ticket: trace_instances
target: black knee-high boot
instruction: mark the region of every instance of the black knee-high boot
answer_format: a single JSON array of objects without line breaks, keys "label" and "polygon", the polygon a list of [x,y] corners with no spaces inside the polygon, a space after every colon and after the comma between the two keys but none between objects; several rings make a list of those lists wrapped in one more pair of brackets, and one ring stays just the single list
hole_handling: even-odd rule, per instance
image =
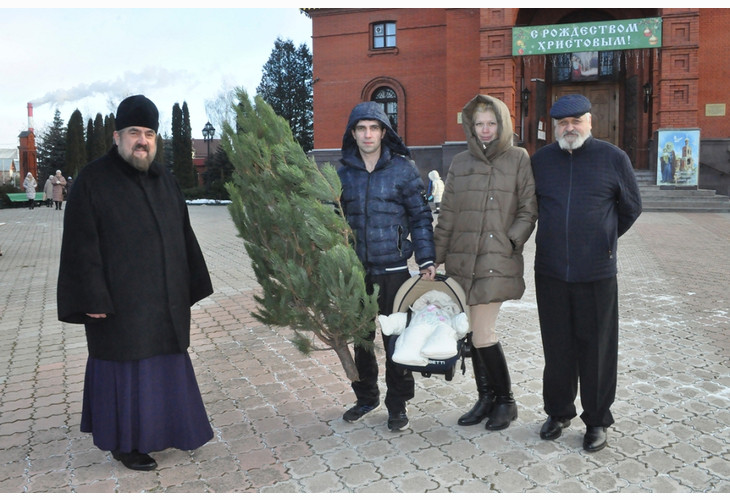
[{"label": "black knee-high boot", "polygon": [[488,416],[492,409],[494,398],[494,394],[487,377],[484,355],[484,351],[489,348],[476,348],[472,346],[471,351],[471,357],[478,396],[477,401],[470,411],[460,417],[458,421],[458,425],[467,426],[479,424]]},{"label": "black knee-high boot", "polygon": [[507,428],[511,422],[517,419],[517,407],[511,391],[511,382],[509,371],[503,351],[500,342],[494,345],[484,349],[484,359],[486,366],[486,372],[489,383],[494,390],[495,396],[494,403],[488,420],[485,427],[488,430],[501,430]]}]

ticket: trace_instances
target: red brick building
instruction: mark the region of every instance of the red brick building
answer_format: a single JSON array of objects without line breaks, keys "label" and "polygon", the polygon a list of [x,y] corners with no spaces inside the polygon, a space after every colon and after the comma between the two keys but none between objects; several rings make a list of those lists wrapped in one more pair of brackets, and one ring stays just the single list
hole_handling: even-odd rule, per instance
[{"label": "red brick building", "polygon": [[24,131],[19,135],[20,147],[19,146],[20,164],[19,181],[21,185],[26,176],[30,172],[37,181],[38,179],[37,152],[36,148],[34,131],[31,127],[28,131]]},{"label": "red brick building", "polygon": [[192,139],[193,153],[193,165],[196,171],[197,177],[197,186],[204,186],[204,174],[207,169],[206,163],[209,157],[212,157],[216,152],[220,144],[220,139],[212,139],[208,141],[204,139]]},{"label": "red brick building", "polygon": [[551,103],[564,93],[582,93],[593,101],[593,134],[619,146],[627,152],[637,170],[657,170],[657,131],[664,129],[699,129],[701,138],[700,183],[726,194],[728,190],[730,124],[726,112],[730,74],[730,9],[603,8],[599,9],[406,9],[304,9],[313,22],[314,154],[318,161],[336,161],[349,111],[361,100],[381,101],[424,174],[433,168],[445,173],[453,155],[465,148],[459,114],[464,104],[478,92],[501,98],[510,108],[515,130],[515,142],[532,153],[553,139],[549,111]]}]

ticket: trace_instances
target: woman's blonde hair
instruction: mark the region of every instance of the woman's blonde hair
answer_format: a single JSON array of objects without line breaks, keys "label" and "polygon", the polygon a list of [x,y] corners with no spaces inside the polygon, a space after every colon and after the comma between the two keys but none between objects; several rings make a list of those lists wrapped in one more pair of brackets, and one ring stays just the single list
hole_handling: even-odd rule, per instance
[{"label": "woman's blonde hair", "polygon": [[497,113],[498,114],[494,105],[490,103],[478,102],[473,111],[472,120],[476,120],[476,114],[482,112],[492,111],[497,117]]}]

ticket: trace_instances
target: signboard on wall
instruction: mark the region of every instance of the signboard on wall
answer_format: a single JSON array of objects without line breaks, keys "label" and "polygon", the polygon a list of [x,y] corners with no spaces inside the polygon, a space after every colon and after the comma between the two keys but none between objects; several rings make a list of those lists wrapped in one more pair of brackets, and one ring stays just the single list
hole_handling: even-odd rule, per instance
[{"label": "signboard on wall", "polygon": [[657,185],[669,187],[697,187],[700,152],[700,129],[658,129],[657,148]]},{"label": "signboard on wall", "polygon": [[551,25],[514,27],[512,31],[513,37],[513,56],[536,55],[575,52],[610,51],[634,49],[656,48],[662,46],[662,18],[643,18],[639,19]]}]

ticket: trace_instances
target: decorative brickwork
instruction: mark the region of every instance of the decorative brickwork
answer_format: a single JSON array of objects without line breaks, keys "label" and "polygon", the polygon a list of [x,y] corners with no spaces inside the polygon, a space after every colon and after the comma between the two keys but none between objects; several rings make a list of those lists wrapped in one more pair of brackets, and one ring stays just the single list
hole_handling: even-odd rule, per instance
[{"label": "decorative brickwork", "polygon": [[657,109],[657,128],[673,128],[696,127],[698,122],[699,99],[698,90],[699,69],[697,64],[699,47],[699,9],[663,9],[663,45],[658,63],[658,93],[659,105]]},{"label": "decorative brickwork", "polygon": [[[637,169],[652,168],[653,138],[657,129],[701,127],[702,137],[729,140],[730,121],[726,115],[730,64],[726,64],[730,46],[730,9],[670,8],[616,8],[588,9],[554,8],[483,8],[310,9],[306,9],[313,22],[314,133],[317,158],[336,159],[348,113],[357,102],[369,98],[380,85],[391,87],[398,96],[399,130],[423,170],[437,168],[444,174],[452,157],[465,143],[458,116],[464,104],[478,92],[502,99],[511,111],[517,141],[531,153],[552,139],[552,125],[547,114],[556,95],[576,91],[599,98],[594,91],[602,86],[615,103],[608,128],[616,131],[612,139],[628,152]],[[625,50],[616,57],[618,71],[611,81],[553,81],[553,59],[550,55],[512,56],[512,27],[589,22],[606,19],[633,19],[661,17],[662,21],[662,47]],[[397,47],[385,50],[372,49],[371,24],[385,22],[396,22]],[[727,158],[720,158],[721,167],[727,164]]]}]

